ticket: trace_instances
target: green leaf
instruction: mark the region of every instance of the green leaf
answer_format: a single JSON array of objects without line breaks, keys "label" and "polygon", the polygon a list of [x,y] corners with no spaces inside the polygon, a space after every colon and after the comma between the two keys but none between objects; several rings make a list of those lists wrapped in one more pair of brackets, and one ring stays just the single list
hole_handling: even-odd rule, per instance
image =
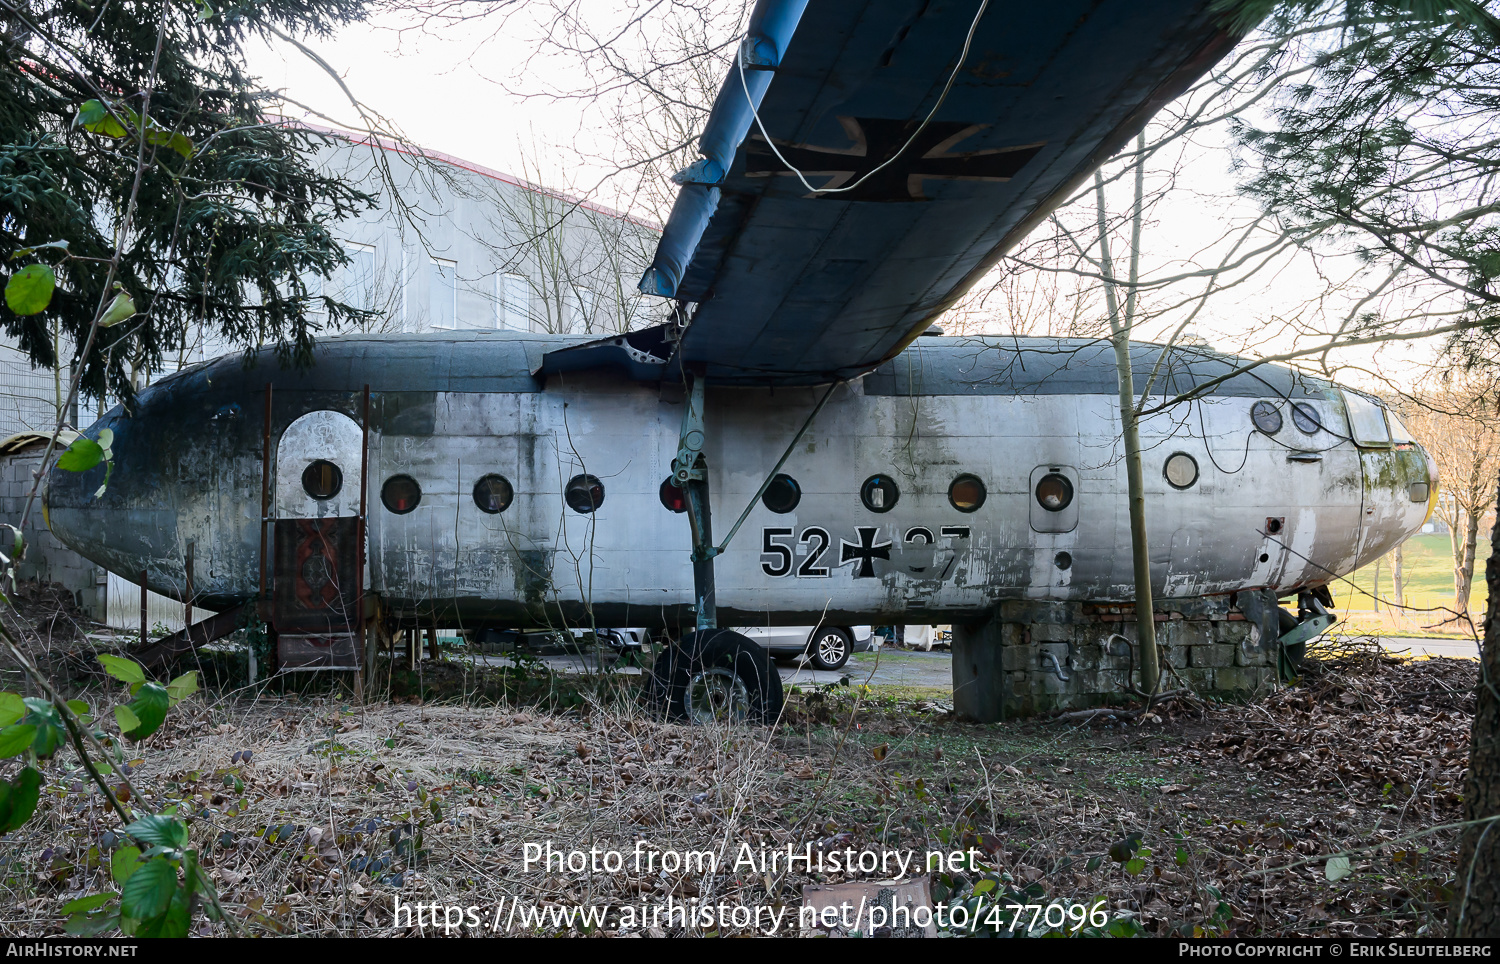
[{"label": "green leaf", "polygon": [[26,707],[20,696],[14,693],[4,692],[0,694],[0,727],[7,726],[21,719],[26,714]]},{"label": "green leaf", "polygon": [[180,849],[188,843],[188,829],[184,823],[165,815],[149,815],[138,819],[124,828],[125,833],[143,843]]},{"label": "green leaf", "polygon": [[142,922],[136,933],[139,937],[152,938],[181,938],[187,936],[191,922],[189,899],[184,890],[175,890],[172,895],[169,906],[165,913],[153,919]]},{"label": "green leaf", "polygon": [[0,730],[0,758],[9,758],[20,754],[31,746],[36,736],[36,726],[29,724],[13,724]]},{"label": "green leaf", "polygon": [[89,100],[83,104],[77,117],[78,124],[88,131],[116,138],[124,137],[127,132],[117,119],[111,115],[105,105],[100,100]]},{"label": "green leaf", "polygon": [[177,889],[178,883],[177,870],[173,863],[165,858],[155,858],[141,865],[123,885],[121,893],[122,915],[144,920],[155,918],[165,913]]},{"label": "green leaf", "polygon": [[75,699],[66,701],[66,705],[79,720],[86,725],[89,719],[90,709],[89,705],[85,701]]},{"label": "green leaf", "polygon": [[1146,865],[1144,860],[1140,858],[1133,858],[1125,862],[1124,868],[1127,873],[1133,876],[1140,874],[1144,869]]},{"label": "green leaf", "polygon": [[148,132],[147,137],[148,142],[154,145],[165,146],[186,158],[190,158],[194,151],[193,142],[185,135],[179,132],[169,132],[156,129],[153,122],[153,129]]},{"label": "green leaf", "polygon": [[56,286],[55,275],[49,266],[41,264],[32,264],[11,275],[5,286],[4,294],[7,306],[16,314],[26,316],[38,314],[48,307]]},{"label": "green leaf", "polygon": [[168,683],[166,688],[170,698],[170,705],[174,706],[190,695],[196,692],[198,688],[196,676],[196,671],[191,671],[180,676]]},{"label": "green leaf", "polygon": [[979,881],[973,886],[972,891],[973,895],[982,895],[995,889],[995,881],[992,879],[985,879]]},{"label": "green leaf", "polygon": [[141,865],[139,861],[141,851],[135,846],[124,846],[115,851],[111,858],[110,874],[113,881],[118,885],[123,885],[136,871]]},{"label": "green leaf", "polygon": [[11,253],[10,258],[14,259],[33,255],[37,251],[49,249],[67,251],[70,243],[65,239],[63,240],[57,240],[19,249]]},{"label": "green leaf", "polygon": [[83,436],[74,441],[58,459],[57,468],[73,472],[82,472],[93,468],[103,461],[104,455],[103,448],[96,442]]},{"label": "green leaf", "polygon": [[62,720],[56,708],[48,701],[37,698],[25,698],[24,702],[30,711],[24,721],[37,727],[31,748],[38,757],[44,759],[49,758],[63,741],[66,736]]},{"label": "green leaf", "polygon": [[97,658],[109,675],[128,684],[143,683],[146,679],[144,668],[136,660],[109,655],[99,655]]},{"label": "green leaf", "polygon": [[0,783],[0,833],[8,833],[23,826],[33,813],[38,802],[41,780],[39,771],[29,766],[24,768],[13,783]]},{"label": "green leaf", "polygon": [[163,723],[171,701],[167,689],[156,682],[148,682],[137,686],[135,697],[127,707],[139,721],[140,725],[124,732],[126,736],[138,741],[145,739],[155,732]]},{"label": "green leaf", "polygon": [[1350,858],[1341,854],[1329,858],[1325,866],[1325,878],[1331,882],[1339,881],[1351,875],[1352,871]]},{"label": "green leaf", "polygon": [[104,451],[104,458],[107,460],[112,458],[112,444],[114,437],[112,430],[105,428],[98,432],[97,442]]},{"label": "green leaf", "polygon": [[114,708],[114,715],[122,733],[126,733],[138,729],[141,725],[140,721],[127,705],[119,705]]},{"label": "green leaf", "polygon": [[105,892],[76,899],[65,904],[61,909],[61,914],[69,914],[80,913],[94,910],[106,904],[117,897],[117,893]]},{"label": "green leaf", "polygon": [[1179,866],[1185,866],[1189,861],[1191,857],[1190,853],[1185,848],[1179,847],[1176,851],[1174,857],[1174,862]]},{"label": "green leaf", "polygon": [[70,918],[64,925],[64,932],[72,936],[93,937],[120,928],[121,922],[118,914],[101,914],[97,915],[76,915]]},{"label": "green leaf", "polygon": [[106,309],[99,323],[100,327],[106,328],[114,326],[136,314],[137,310],[134,301],[128,293],[122,291],[117,293]]}]

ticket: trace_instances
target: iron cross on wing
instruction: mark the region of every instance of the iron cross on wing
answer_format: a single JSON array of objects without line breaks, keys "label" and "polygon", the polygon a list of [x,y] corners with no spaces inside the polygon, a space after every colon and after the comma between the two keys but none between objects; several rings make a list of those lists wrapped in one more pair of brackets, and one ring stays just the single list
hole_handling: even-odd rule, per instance
[{"label": "iron cross on wing", "polygon": [[[997,182],[1009,180],[1042,149],[1044,143],[955,153],[951,149],[990,125],[932,121],[923,128],[909,147],[901,151],[918,123],[908,120],[841,116],[837,118],[852,143],[847,149],[776,143],[785,162],[805,175],[829,178],[819,190],[837,189],[876,172],[852,191],[810,196],[865,201],[926,201],[922,183],[929,178]],[[767,142],[756,133],[746,145],[746,175],[759,177],[794,174],[771,150]],[[902,155],[892,164],[879,168],[900,150]]]}]

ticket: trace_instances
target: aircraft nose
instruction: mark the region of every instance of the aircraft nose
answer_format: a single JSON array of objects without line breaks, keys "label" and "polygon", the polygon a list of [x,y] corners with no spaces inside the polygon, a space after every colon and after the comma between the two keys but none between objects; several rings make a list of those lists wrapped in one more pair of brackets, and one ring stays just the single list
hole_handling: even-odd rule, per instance
[{"label": "aircraft nose", "polygon": [[138,566],[133,568],[117,553],[108,553],[106,548],[123,534],[123,521],[112,513],[126,503],[131,485],[130,473],[121,471],[120,453],[133,444],[130,422],[118,407],[81,432],[82,437],[98,442],[102,432],[108,429],[111,459],[81,472],[54,465],[47,475],[42,496],[42,508],[46,524],[56,538],[85,557],[118,572],[140,571]]}]

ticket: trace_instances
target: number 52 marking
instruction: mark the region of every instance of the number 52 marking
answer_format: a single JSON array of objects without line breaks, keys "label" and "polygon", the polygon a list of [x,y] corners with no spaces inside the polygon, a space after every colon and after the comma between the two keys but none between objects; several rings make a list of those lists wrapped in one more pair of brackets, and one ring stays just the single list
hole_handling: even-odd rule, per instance
[{"label": "number 52 marking", "polygon": [[772,527],[763,528],[762,560],[761,567],[766,575],[776,577],[786,576],[792,572],[796,560],[791,545],[798,544],[804,545],[806,558],[796,570],[797,577],[826,577],[830,575],[830,568],[818,564],[831,545],[831,536],[824,528],[816,526],[805,527],[800,536],[793,542],[794,528]]}]

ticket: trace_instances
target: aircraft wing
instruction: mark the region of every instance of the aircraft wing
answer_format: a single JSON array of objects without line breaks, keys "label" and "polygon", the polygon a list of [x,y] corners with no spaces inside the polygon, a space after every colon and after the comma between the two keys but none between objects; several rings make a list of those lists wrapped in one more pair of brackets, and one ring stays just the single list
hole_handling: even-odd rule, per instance
[{"label": "aircraft wing", "polygon": [[712,382],[804,384],[857,375],[895,356],[1144,125],[1154,113],[1209,69],[1235,43],[1209,11],[1211,0],[988,0],[976,22],[982,0],[760,0],[700,140],[702,159],[675,177],[683,185],[641,290],[690,303],[690,323],[676,348],[676,362],[705,366]]}]

